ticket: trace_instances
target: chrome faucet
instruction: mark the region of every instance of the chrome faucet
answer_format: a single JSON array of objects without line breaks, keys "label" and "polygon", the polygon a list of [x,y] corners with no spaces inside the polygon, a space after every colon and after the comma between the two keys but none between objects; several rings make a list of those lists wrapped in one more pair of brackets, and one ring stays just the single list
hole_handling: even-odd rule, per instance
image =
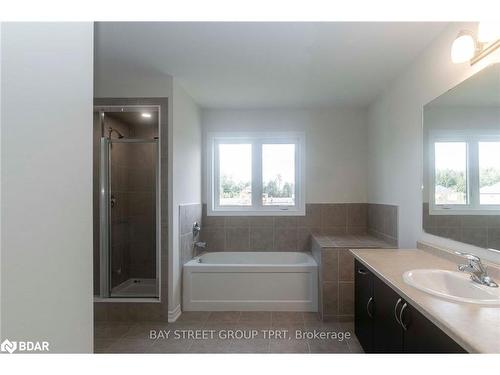
[{"label": "chrome faucet", "polygon": [[199,226],[198,222],[194,222],[192,228],[192,233],[193,237],[195,237],[200,233],[201,229],[200,224]]},{"label": "chrome faucet", "polygon": [[461,256],[468,260],[468,264],[462,264],[458,265],[458,270],[462,272],[467,272],[471,273],[471,280],[479,284],[491,287],[498,287],[498,285],[487,273],[486,269],[482,263],[480,258],[472,254],[467,253],[455,252],[456,254]]}]

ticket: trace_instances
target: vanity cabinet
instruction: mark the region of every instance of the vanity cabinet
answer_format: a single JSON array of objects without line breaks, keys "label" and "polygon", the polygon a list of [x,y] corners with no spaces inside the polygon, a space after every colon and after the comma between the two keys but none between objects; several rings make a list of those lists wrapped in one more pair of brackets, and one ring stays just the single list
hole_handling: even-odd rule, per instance
[{"label": "vanity cabinet", "polygon": [[373,296],[374,300],[373,317],[373,334],[374,338],[373,347],[373,352],[378,353],[399,353],[403,352],[403,330],[400,324],[395,318],[395,310],[397,307],[401,308],[402,300],[398,294],[377,277],[373,276]]},{"label": "vanity cabinet", "polygon": [[406,353],[466,353],[466,351],[446,334],[412,306],[408,304],[406,309],[402,312],[402,324],[407,327],[404,333],[404,349]]},{"label": "vanity cabinet", "polygon": [[373,298],[373,274],[365,268],[360,262],[356,261],[355,264],[355,333],[365,352],[372,352],[373,350]]},{"label": "vanity cabinet", "polygon": [[356,260],[355,265],[355,332],[358,339],[366,353],[465,353],[465,350],[429,320],[419,312],[390,287]]}]

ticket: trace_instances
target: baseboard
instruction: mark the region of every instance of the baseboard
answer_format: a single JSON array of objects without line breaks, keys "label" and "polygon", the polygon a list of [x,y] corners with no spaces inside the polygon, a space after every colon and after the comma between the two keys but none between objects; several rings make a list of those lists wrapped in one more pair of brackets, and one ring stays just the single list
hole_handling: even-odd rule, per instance
[{"label": "baseboard", "polygon": [[168,322],[171,323],[175,322],[179,317],[181,314],[182,313],[180,304],[173,309],[174,310],[169,310],[168,313]]}]

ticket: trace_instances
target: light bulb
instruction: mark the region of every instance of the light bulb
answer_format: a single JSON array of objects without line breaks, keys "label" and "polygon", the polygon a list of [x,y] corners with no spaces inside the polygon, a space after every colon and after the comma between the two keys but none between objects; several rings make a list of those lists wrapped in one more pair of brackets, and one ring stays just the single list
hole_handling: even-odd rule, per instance
[{"label": "light bulb", "polygon": [[467,61],[471,59],[474,55],[475,49],[475,45],[473,37],[469,34],[460,33],[453,43],[451,51],[451,59],[453,63],[462,63]]},{"label": "light bulb", "polygon": [[150,113],[141,113],[141,116],[145,118],[150,118],[152,117]]},{"label": "light bulb", "polygon": [[484,43],[492,42],[500,38],[500,21],[495,22],[491,21],[485,22],[480,22],[478,28],[478,41]]}]

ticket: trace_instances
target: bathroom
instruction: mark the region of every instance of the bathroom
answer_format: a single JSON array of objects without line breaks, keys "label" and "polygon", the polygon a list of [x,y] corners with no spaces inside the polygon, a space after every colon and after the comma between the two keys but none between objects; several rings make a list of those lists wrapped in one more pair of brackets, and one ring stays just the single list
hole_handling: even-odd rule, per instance
[{"label": "bathroom", "polygon": [[[273,25],[141,24],[96,23],[95,28],[95,111],[104,112],[104,129],[107,121],[106,105],[115,105],[118,111],[134,110],[138,116],[149,113],[146,105],[157,104],[174,129],[164,131],[155,118],[161,134],[169,134],[159,140],[158,170],[167,178],[158,177],[159,202],[166,202],[160,209],[170,215],[157,228],[160,240],[168,249],[158,249],[159,270],[155,279],[163,294],[120,297],[112,294],[97,296],[94,304],[95,350],[101,352],[237,353],[241,352],[330,353],[395,352],[399,350],[382,346],[378,350],[358,339],[355,316],[359,303],[373,310],[373,299],[357,302],[355,260],[366,266],[350,249],[380,249],[415,248],[412,231],[407,227],[409,203],[399,197],[400,191],[409,194],[413,189],[390,186],[398,167],[380,169],[381,149],[377,143],[383,133],[385,142],[396,134],[387,135],[378,118],[385,103],[367,108],[361,97],[354,105],[293,106],[292,99],[308,103],[304,98],[282,96],[264,84],[258,97],[243,89],[236,92],[212,82],[220,71],[247,86],[253,77],[242,77],[221,63],[208,69],[202,64],[190,64],[182,79],[168,75],[147,77],[152,72],[144,71],[137,82],[139,64],[150,51],[147,47],[127,55],[128,65],[135,66],[134,73],[116,74],[117,65],[109,56],[119,54],[130,41],[144,39],[153,33],[162,36],[164,45],[173,45],[171,53],[154,53],[148,61],[170,67],[175,72],[190,59],[201,60],[199,50],[177,51],[175,45],[189,46],[188,35],[205,35],[204,44],[210,46],[231,32],[249,44],[256,39],[260,41],[254,48],[271,48],[256,35],[284,30],[299,37],[312,28],[319,34],[344,31],[341,26],[305,26],[299,30]],[[232,329],[257,329],[261,332],[252,340],[149,340],[147,335],[166,323],[168,327],[214,328],[219,333]],[[432,216],[441,224],[428,228],[430,210],[423,205],[423,233],[488,248],[487,242],[475,243],[461,236],[472,232],[472,238],[478,237],[475,221],[468,216],[471,228],[459,223],[460,238],[452,238],[448,215]],[[482,96],[486,102],[495,100],[498,69],[486,67],[483,72],[493,69],[488,78],[481,78],[481,73],[457,86],[457,96],[466,101],[468,96]],[[344,340],[267,339],[263,332],[279,327],[290,334],[298,330],[344,333],[352,337]],[[438,105],[430,100],[424,107],[424,134],[435,132],[431,107]],[[489,120],[493,133],[497,130],[498,108],[493,107]],[[444,111],[440,118],[450,117],[446,109],[454,103],[443,93]],[[339,101],[346,93],[329,92],[330,100]],[[231,54],[232,42],[228,40],[221,55]],[[468,93],[473,85],[479,85],[486,93]],[[428,203],[428,178],[422,197]],[[393,145],[395,152],[405,144],[402,139]],[[394,308],[398,315],[406,300]],[[172,194],[167,199],[160,193],[166,190]],[[426,240],[421,238],[418,247],[425,246]],[[150,92],[156,92],[162,99],[151,96]],[[354,93],[357,85],[351,82],[351,89]],[[108,336],[111,327],[118,332]],[[432,24],[439,31],[444,25]],[[426,158],[428,146],[422,146]],[[167,83],[170,90],[161,91]]]},{"label": "bathroom", "polygon": [[[7,123],[1,152],[10,156],[2,170],[3,209],[2,232],[9,233],[2,251],[2,320],[2,340],[51,339],[51,351],[73,353],[139,354],[364,354],[499,353],[500,254],[500,34],[474,43],[481,47],[467,55],[461,37],[481,38],[487,23],[469,22],[106,22],[73,24],[2,24],[2,122]],[[33,104],[58,73],[75,84],[61,104],[61,114],[50,132],[37,128],[35,133],[43,142],[28,141],[39,161],[16,152],[28,130],[9,124],[24,124],[39,118],[44,128],[51,109],[39,105],[42,114],[21,114],[14,110],[22,98]],[[33,42],[46,43],[53,38],[68,55],[67,70],[56,73],[46,66],[32,73],[42,80],[27,100],[18,90],[32,88],[34,76],[24,76],[29,61],[49,57],[29,48]],[[27,266],[40,283],[28,289],[25,281],[13,285],[17,272],[26,273]],[[18,218],[21,208],[25,214],[33,206],[27,227]],[[54,260],[43,272],[38,268],[47,253]],[[73,308],[54,309],[62,295]],[[66,229],[58,241],[50,232],[63,224]],[[38,246],[55,250],[27,257]],[[82,102],[77,111],[66,110],[71,102]],[[390,48],[399,52],[389,57],[379,52]],[[37,319],[29,314],[37,300]],[[22,242],[28,232],[36,243]],[[54,177],[53,165],[59,165],[61,174]],[[61,97],[54,87],[47,97]],[[47,193],[57,181],[57,194]],[[29,332],[26,320],[38,327]],[[48,293],[49,285],[64,285]],[[48,274],[60,281],[49,284]],[[20,302],[18,294],[32,297]],[[84,298],[71,291],[80,288]],[[20,164],[25,173],[15,174]]]}]

